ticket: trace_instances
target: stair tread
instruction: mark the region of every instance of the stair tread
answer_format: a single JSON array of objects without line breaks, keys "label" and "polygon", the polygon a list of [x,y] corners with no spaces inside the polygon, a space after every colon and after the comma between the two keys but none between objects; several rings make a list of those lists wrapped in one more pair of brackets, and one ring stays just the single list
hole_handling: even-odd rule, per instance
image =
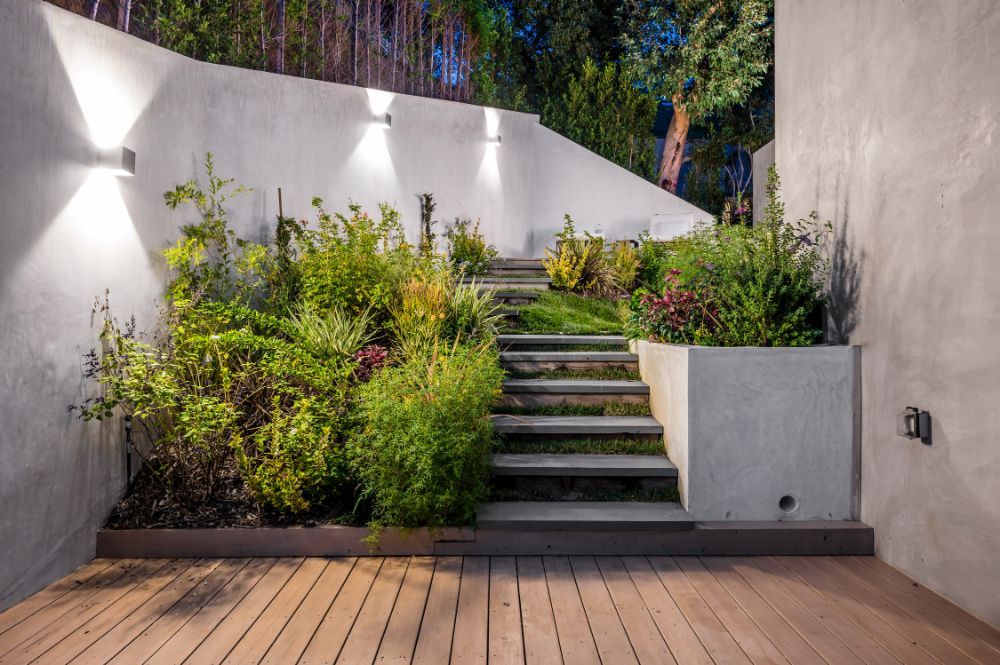
[{"label": "stair tread", "polygon": [[562,434],[571,433],[594,434],[625,434],[629,433],[644,434],[662,434],[664,427],[652,416],[516,416],[497,414],[493,416],[494,430],[500,433],[521,434]]},{"label": "stair tread", "polygon": [[676,477],[678,472],[677,467],[666,457],[662,455],[573,454],[493,454],[493,474],[498,475],[572,476],[659,477]]},{"label": "stair tread", "polygon": [[508,379],[503,382],[504,392],[513,393],[572,394],[649,394],[649,386],[641,381],[635,380],[602,380],[550,379]]},{"label": "stair tread", "polygon": [[591,345],[624,346],[626,342],[626,337],[619,335],[573,335],[551,334],[502,334],[497,337],[498,344],[502,346],[519,345]]},{"label": "stair tread", "polygon": [[502,351],[500,355],[501,361],[520,362],[528,362],[532,361],[547,362],[618,361],[638,362],[638,356],[628,352],[587,351],[573,352],[558,351],[547,352]]},{"label": "stair tread", "polygon": [[515,290],[513,291],[497,291],[493,294],[495,298],[518,298],[535,300],[539,298],[537,291],[519,291]]},{"label": "stair tread", "polygon": [[507,283],[541,283],[550,284],[552,280],[548,277],[536,276],[488,276],[477,278],[463,278],[463,283],[468,284],[474,282],[478,284]]},{"label": "stair tread", "polygon": [[480,504],[477,514],[477,523],[480,528],[532,528],[561,529],[602,528],[610,530],[630,530],[652,528],[685,530],[694,528],[694,522],[685,509],[676,502],[501,502]]}]

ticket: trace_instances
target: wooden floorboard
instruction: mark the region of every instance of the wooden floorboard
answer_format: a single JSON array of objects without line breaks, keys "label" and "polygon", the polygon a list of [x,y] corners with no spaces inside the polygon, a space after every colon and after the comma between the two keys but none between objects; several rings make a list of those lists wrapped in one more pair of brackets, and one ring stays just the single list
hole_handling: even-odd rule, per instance
[{"label": "wooden floorboard", "polygon": [[774,663],[847,665],[909,663],[1000,665],[1000,632],[871,557],[733,557],[556,556],[420,557],[96,560],[0,614],[0,663],[88,664],[271,663],[546,665],[715,665]]}]

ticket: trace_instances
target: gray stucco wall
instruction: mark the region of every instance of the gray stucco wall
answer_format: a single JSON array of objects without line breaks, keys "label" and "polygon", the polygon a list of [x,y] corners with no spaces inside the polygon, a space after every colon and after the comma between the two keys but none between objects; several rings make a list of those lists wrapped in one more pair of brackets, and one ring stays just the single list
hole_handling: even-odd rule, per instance
[{"label": "gray stucco wall", "polygon": [[[153,322],[164,276],[159,252],[192,216],[163,207],[162,192],[197,174],[205,151],[215,152],[218,173],[255,189],[232,204],[235,228],[251,238],[263,235],[277,213],[277,188],[282,186],[286,214],[311,219],[310,197],[323,196],[329,209],[342,209],[350,197],[371,209],[382,199],[400,208],[410,237],[417,237],[419,192],[432,191],[439,201],[438,218],[450,221],[456,215],[482,218],[484,233],[508,256],[539,255],[566,209],[579,215],[582,229],[601,223],[611,237],[643,228],[653,213],[699,210],[540,127],[536,116],[400,95],[378,95],[363,89],[197,63],[36,0],[0,0],[0,355],[0,609],[91,558],[95,533],[121,492],[120,423],[83,425],[65,410],[89,390],[81,374],[80,356],[95,345],[100,320],[90,312],[94,298],[109,288],[116,313],[124,319],[135,313],[141,328]],[[137,152],[137,176],[118,180],[94,173],[97,144],[125,144]],[[390,131],[372,129],[373,108],[387,104],[393,120]],[[486,145],[490,127],[499,128],[502,146]]]},{"label": "gray stucco wall", "polygon": [[[878,557],[995,625],[1000,625],[1000,352],[1000,266],[995,257],[1000,241],[997,205],[1000,182],[998,110],[1000,103],[1000,4],[992,0],[883,0],[779,0],[776,9],[777,158],[788,212],[794,219],[815,210],[835,225],[833,335],[863,347],[862,519],[874,527]],[[931,411],[934,442],[930,446],[895,436],[895,414],[910,404]]]},{"label": "gray stucco wall", "polygon": [[767,204],[767,183],[769,168],[775,163],[775,141],[771,140],[753,153],[752,166],[753,195],[752,200],[752,217],[754,224],[761,220]]}]

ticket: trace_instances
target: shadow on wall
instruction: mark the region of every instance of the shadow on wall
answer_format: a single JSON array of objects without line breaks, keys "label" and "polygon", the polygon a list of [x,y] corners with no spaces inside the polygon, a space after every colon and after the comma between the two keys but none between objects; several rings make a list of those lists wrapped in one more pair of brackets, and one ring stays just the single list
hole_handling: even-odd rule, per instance
[{"label": "shadow on wall", "polygon": [[844,212],[841,219],[835,223],[830,270],[830,296],[827,308],[828,319],[827,342],[831,344],[848,344],[851,336],[858,323],[858,304],[860,299],[861,269],[862,256],[857,253],[850,241],[850,236],[848,232],[849,212],[845,202]]}]

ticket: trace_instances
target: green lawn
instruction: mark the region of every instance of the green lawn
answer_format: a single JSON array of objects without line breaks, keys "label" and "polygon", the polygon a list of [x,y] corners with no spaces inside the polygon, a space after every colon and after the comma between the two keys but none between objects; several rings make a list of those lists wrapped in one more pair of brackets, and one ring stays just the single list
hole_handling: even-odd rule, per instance
[{"label": "green lawn", "polygon": [[626,302],[545,290],[534,303],[520,307],[521,316],[517,328],[517,332],[540,334],[586,334],[621,333],[623,329],[623,318],[627,311]]}]

